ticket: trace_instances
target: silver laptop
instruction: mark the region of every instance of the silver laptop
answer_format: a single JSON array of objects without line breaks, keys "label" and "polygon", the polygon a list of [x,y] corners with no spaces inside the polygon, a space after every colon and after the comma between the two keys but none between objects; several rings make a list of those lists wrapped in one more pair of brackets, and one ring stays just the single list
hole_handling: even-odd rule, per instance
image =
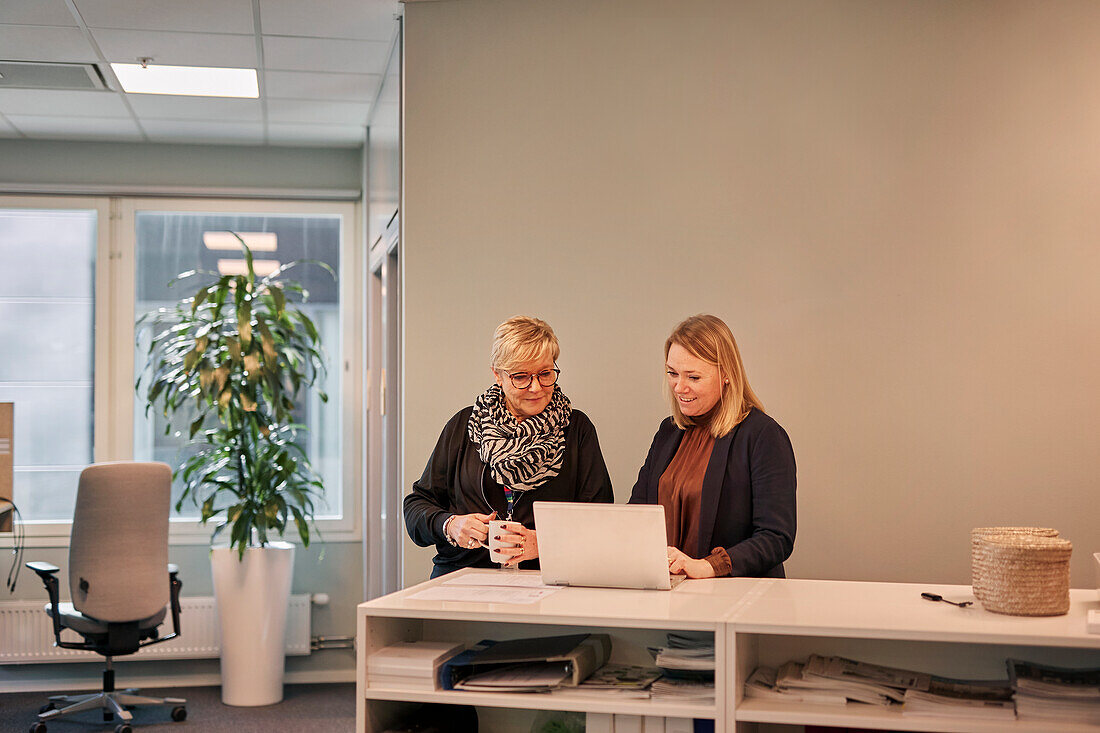
[{"label": "silver laptop", "polygon": [[667,546],[663,506],[658,505],[557,502],[536,501],[533,505],[538,540],[542,582],[551,585],[670,590],[686,578],[682,575],[670,575],[668,571]]}]

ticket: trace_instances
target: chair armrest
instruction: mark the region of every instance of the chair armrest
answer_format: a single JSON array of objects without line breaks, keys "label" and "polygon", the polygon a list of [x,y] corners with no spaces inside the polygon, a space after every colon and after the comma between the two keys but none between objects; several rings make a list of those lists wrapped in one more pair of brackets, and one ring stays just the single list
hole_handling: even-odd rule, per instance
[{"label": "chair armrest", "polygon": [[162,636],[158,634],[156,638],[141,642],[140,646],[144,647],[173,639],[179,636],[180,624],[179,619],[181,610],[180,601],[180,595],[182,584],[178,577],[178,567],[174,564],[167,564],[170,582],[170,609],[173,629],[172,633]]},{"label": "chair armrest", "polygon": [[45,581],[46,577],[52,574],[59,572],[60,568],[50,563],[38,561],[25,563],[25,566],[35,572]]},{"label": "chair armrest", "polygon": [[62,646],[61,637],[61,629],[59,603],[59,582],[56,576],[60,568],[48,562],[37,561],[25,563],[25,566],[35,572],[43,582],[47,591],[52,610],[51,614],[55,639],[58,646]]},{"label": "chair armrest", "polygon": [[181,610],[180,599],[180,594],[182,587],[182,582],[178,577],[178,566],[170,563],[168,566],[170,581],[170,607],[173,627],[173,631],[170,635],[163,637],[160,641],[167,640],[179,636],[180,624],[179,618]]}]

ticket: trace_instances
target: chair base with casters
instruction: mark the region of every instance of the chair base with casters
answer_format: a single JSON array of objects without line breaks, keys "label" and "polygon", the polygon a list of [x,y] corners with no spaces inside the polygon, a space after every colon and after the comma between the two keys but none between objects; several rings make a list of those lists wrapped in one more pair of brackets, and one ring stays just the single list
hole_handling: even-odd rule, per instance
[{"label": "chair base with casters", "polygon": [[[46,723],[72,714],[97,710],[103,710],[103,721],[119,721],[114,733],[132,733],[131,723],[133,716],[128,708],[139,706],[171,706],[170,719],[178,722],[186,719],[186,700],[179,698],[157,698],[140,695],[136,688],[115,690],[112,656],[130,654],[145,646],[175,638],[179,631],[179,592],[182,585],[177,576],[178,568],[169,564],[170,602],[173,630],[171,634],[159,637],[157,628],[167,614],[169,608],[163,608],[154,615],[136,622],[119,623],[105,622],[86,616],[73,608],[72,603],[59,603],[58,567],[42,561],[25,564],[43,580],[50,598],[46,610],[52,618],[56,645],[65,648],[94,651],[104,655],[106,664],[102,692],[52,696],[29,728],[30,733],[47,733]],[[62,641],[60,633],[64,627],[76,632],[84,638],[83,642]]]}]

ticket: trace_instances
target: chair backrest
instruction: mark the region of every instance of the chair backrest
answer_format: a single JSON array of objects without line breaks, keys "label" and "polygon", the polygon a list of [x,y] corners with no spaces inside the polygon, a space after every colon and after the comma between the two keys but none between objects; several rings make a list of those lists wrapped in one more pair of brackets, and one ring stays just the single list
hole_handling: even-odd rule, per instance
[{"label": "chair backrest", "polygon": [[171,481],[171,469],[164,463],[117,462],[94,464],[84,469],[80,476],[69,549],[69,574],[70,592],[74,608],[87,616],[106,622],[128,622],[147,618],[162,609],[169,601],[168,545]]}]

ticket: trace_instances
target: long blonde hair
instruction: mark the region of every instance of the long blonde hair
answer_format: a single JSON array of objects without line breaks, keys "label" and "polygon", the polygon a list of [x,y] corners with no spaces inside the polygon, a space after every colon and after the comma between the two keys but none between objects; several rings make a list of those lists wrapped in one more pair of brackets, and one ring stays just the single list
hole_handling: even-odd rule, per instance
[{"label": "long blonde hair", "polygon": [[749,386],[738,347],[731,331],[723,320],[713,315],[700,314],[687,318],[676,327],[666,341],[664,351],[666,362],[671,345],[677,344],[693,356],[718,368],[722,391],[718,402],[706,422],[684,415],[667,379],[665,383],[665,392],[670,404],[674,423],[682,429],[696,425],[707,424],[713,437],[718,438],[727,434],[744,419],[752,408],[763,411],[763,405]]}]

